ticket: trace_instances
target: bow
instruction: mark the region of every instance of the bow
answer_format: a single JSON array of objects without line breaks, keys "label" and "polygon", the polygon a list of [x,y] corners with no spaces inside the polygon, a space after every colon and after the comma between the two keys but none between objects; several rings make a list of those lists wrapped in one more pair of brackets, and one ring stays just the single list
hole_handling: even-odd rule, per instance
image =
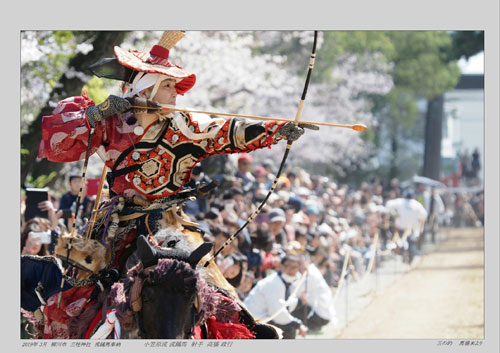
[{"label": "bow", "polygon": [[[242,226],[229,238],[226,241],[214,255],[205,263],[204,267],[207,267],[210,261],[216,258],[219,253],[236,238],[247,225],[250,224],[261,211],[268,199],[274,191],[277,185],[280,176],[283,169],[292,145],[292,141],[287,141],[286,149],[279,168],[271,187],[268,192],[268,193],[257,209],[252,214]],[[307,92],[313,68],[314,68],[315,55],[318,31],[314,31],[314,38],[312,51],[310,57],[309,66],[301,98],[295,118],[294,122],[298,124],[301,115]]]}]

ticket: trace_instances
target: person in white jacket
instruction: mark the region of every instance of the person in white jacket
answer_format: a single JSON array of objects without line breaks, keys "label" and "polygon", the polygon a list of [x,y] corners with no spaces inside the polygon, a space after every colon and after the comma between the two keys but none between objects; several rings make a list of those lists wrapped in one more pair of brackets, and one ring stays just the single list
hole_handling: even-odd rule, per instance
[{"label": "person in white jacket", "polygon": [[[307,327],[309,331],[319,330],[325,325],[331,322],[334,326],[337,322],[335,309],[333,303],[333,298],[332,291],[320,271],[314,263],[310,262],[307,266],[306,279],[300,288],[301,296],[301,300],[292,313],[292,315],[302,320]],[[309,262],[306,258],[304,261]]]},{"label": "person in white jacket", "polygon": [[256,319],[267,321],[283,330],[283,339],[295,339],[298,329],[300,336],[305,336],[307,332],[307,328],[300,319],[290,314],[297,306],[300,296],[304,290],[300,288],[296,291],[298,285],[303,287],[303,283],[299,269],[301,260],[298,255],[288,254],[282,259],[280,270],[269,275],[258,282],[245,299],[244,303],[249,311]]},{"label": "person in white jacket", "polygon": [[421,203],[414,199],[414,194],[413,190],[407,190],[405,193],[405,198],[399,198],[387,201],[386,206],[389,211],[398,213],[395,220],[395,226],[399,229],[400,235],[404,240],[403,246],[404,250],[408,252],[410,265],[413,260],[416,250],[416,244],[424,225],[428,213]]}]

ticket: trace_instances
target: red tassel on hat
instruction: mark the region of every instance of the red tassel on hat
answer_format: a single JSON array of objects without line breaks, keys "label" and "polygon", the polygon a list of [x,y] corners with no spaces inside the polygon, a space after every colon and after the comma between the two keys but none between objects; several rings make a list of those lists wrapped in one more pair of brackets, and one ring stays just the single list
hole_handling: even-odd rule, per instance
[{"label": "red tassel on hat", "polygon": [[150,51],[150,54],[153,55],[160,57],[164,59],[168,59],[169,55],[169,50],[166,48],[162,47],[158,45],[154,45]]}]

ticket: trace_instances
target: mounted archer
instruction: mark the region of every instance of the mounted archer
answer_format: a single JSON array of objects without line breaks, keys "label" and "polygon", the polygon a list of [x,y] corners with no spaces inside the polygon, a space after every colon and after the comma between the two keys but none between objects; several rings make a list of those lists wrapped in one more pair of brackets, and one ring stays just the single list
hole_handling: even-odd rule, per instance
[{"label": "mounted archer", "polygon": [[[295,140],[303,133],[303,129],[293,124],[272,121],[264,123],[239,119],[213,119],[206,115],[183,113],[175,115],[171,112],[148,110],[163,105],[175,106],[177,95],[185,95],[194,85],[197,79],[194,75],[169,62],[169,51],[185,34],[181,32],[165,32],[159,43],[147,53],[137,51],[127,52],[118,46],[114,48],[116,59],[107,59],[92,66],[92,70],[98,75],[123,80],[125,92],[122,97],[112,96],[97,106],[85,95],[66,99],[60,102],[53,115],[43,118],[43,135],[38,157],[58,162],[66,162],[80,160],[87,147],[88,134],[92,126],[96,130],[92,142],[91,153],[97,152],[112,172],[111,190],[116,194],[122,194],[128,201],[139,195],[148,200],[169,196],[179,191],[190,179],[191,170],[198,161],[214,154],[247,152],[260,148],[268,147],[280,139]],[[132,107],[143,106],[143,110]],[[110,68],[115,72],[109,73]]]},{"label": "mounted archer", "polygon": [[[42,138],[37,156],[56,162],[73,162],[96,152],[110,170],[107,176],[110,192],[109,199],[96,211],[96,227],[87,225],[87,239],[99,242],[105,249],[105,254],[98,257],[98,252],[90,256],[91,264],[104,263],[77,280],[95,278],[99,271],[116,269],[123,277],[125,261],[135,248],[136,238],[140,235],[147,235],[150,242],[155,243],[153,234],[169,225],[183,231],[193,248],[203,243],[201,234],[188,231],[197,225],[184,218],[180,205],[185,194],[184,185],[189,182],[192,168],[201,160],[215,154],[241,153],[271,146],[283,138],[290,144],[304,133],[303,127],[292,122],[272,121],[261,122],[235,118],[215,119],[203,114],[194,114],[158,108],[175,107],[177,96],[188,92],[196,82],[196,76],[169,62],[169,52],[183,36],[184,32],[166,31],[157,45],[148,52],[126,51],[119,47],[114,48],[115,58],[102,60],[90,67],[97,76],[123,80],[123,93],[122,97],[110,96],[102,103],[95,105],[84,92],[81,96],[68,98],[60,102],[52,115],[43,117],[42,124]],[[237,298],[234,288],[225,281],[213,261],[204,261],[210,273],[209,284],[214,285]],[[78,268],[88,268],[72,261],[73,237],[61,237],[58,255],[63,261]],[[83,256],[81,261],[89,261],[89,256]]]}]

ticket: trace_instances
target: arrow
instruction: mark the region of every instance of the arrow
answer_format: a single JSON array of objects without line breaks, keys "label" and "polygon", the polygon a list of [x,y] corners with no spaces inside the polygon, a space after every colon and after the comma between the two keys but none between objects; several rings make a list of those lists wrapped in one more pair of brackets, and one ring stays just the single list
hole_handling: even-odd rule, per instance
[{"label": "arrow", "polygon": [[[147,109],[167,111],[172,111],[192,113],[196,113],[221,116],[236,117],[241,117],[251,119],[287,122],[291,122],[297,124],[309,124],[321,126],[339,127],[344,128],[352,129],[359,132],[363,132],[367,129],[366,125],[362,124],[355,124],[351,125],[345,124],[337,124],[321,122],[317,122],[292,120],[280,118],[273,118],[269,117],[248,115],[227,113],[216,112],[176,108],[174,106],[166,105],[161,105],[164,107],[148,107]],[[145,109],[145,107],[137,106],[133,106],[130,108]]]}]

